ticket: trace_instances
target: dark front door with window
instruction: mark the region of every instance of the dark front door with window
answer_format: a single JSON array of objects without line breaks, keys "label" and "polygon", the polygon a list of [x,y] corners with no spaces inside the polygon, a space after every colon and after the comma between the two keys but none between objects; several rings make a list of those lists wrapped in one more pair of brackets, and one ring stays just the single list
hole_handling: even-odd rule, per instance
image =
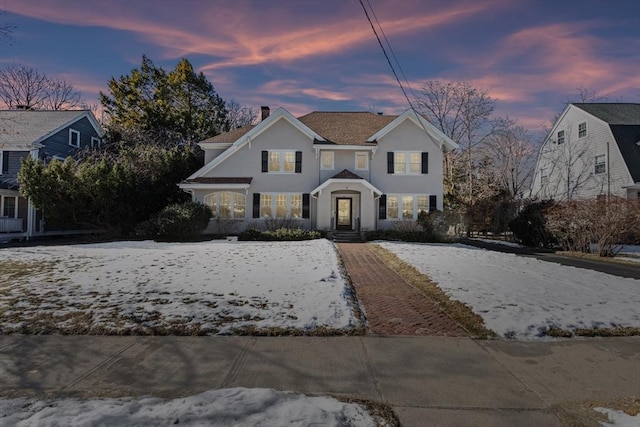
[{"label": "dark front door with window", "polygon": [[352,198],[336,198],[337,209],[336,207],[337,217],[336,230],[352,230]]}]

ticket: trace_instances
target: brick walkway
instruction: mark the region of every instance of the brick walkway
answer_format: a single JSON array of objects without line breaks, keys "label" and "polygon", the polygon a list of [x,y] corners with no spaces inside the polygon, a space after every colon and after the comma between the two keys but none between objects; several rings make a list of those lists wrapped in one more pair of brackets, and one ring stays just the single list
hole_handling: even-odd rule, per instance
[{"label": "brick walkway", "polygon": [[346,269],[352,280],[358,299],[363,306],[366,314],[369,333],[379,335],[417,335],[440,336],[468,336],[466,332],[458,323],[442,312],[438,306],[407,282],[399,275],[389,268],[371,251],[367,244],[357,243],[342,243],[337,245]]}]

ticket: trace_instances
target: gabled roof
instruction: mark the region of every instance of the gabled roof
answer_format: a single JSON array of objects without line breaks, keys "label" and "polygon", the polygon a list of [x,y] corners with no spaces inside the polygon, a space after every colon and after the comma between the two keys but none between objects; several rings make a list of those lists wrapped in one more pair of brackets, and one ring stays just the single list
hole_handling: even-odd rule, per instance
[{"label": "gabled roof", "polygon": [[64,128],[84,118],[87,117],[98,134],[102,136],[104,132],[93,115],[90,110],[69,110],[65,111],[41,110],[2,110],[0,113],[0,145],[15,147],[21,147],[32,146],[42,141]]},{"label": "gabled roof", "polygon": [[360,177],[354,173],[346,169],[327,180],[311,191],[311,195],[315,197],[315,195],[320,193],[328,186],[332,184],[344,184],[351,185],[352,183],[356,183],[360,184],[372,192],[371,193],[376,197],[377,197],[384,193],[381,191],[368,181]]},{"label": "gabled roof", "polygon": [[211,137],[200,142],[201,143],[232,143],[242,137],[247,133],[253,129],[257,125],[248,125],[226,132],[222,133],[213,137]]},{"label": "gabled roof", "polygon": [[[236,135],[242,135],[234,141],[233,144],[220,155],[187,178],[190,180],[203,176],[240,149],[280,120],[284,120],[288,122],[312,140],[324,141],[324,138],[292,116],[288,111],[281,107],[265,119],[255,126],[248,126],[234,130],[237,131]],[[213,140],[219,136],[207,139],[206,142],[230,142],[223,140]]]},{"label": "gabled roof", "polygon": [[398,116],[388,116],[366,112],[315,112],[296,118],[281,107],[257,125],[250,125],[201,141],[202,147],[207,149],[207,144],[216,143],[233,143],[224,152],[188,178],[192,179],[205,175],[279,120],[284,119],[310,138],[316,144],[330,144],[350,146],[364,146],[373,147],[377,146],[377,140],[408,119],[423,129],[435,142],[439,149],[447,151],[457,148],[458,145],[423,117],[419,115],[413,110],[408,110]]},{"label": "gabled roof", "polygon": [[197,177],[199,178],[185,180],[185,183],[191,183],[214,184],[251,184],[253,177]]},{"label": "gabled roof", "polygon": [[416,110],[409,109],[396,118],[390,123],[378,131],[367,140],[371,142],[376,141],[383,137],[402,123],[407,120],[409,120],[424,130],[435,142],[439,144],[438,148],[444,151],[450,151],[459,147],[457,143],[456,143],[438,129],[425,118],[414,111]]},{"label": "gabled roof", "polygon": [[352,172],[347,169],[343,170],[332,177],[330,178],[333,179],[363,179],[363,178]]},{"label": "gabled roof", "polygon": [[611,125],[640,125],[640,104],[636,103],[573,103],[573,105],[598,118]]},{"label": "gabled roof", "polygon": [[341,145],[375,145],[375,143],[367,140],[379,130],[393,121],[398,116],[387,116],[366,112],[313,112],[298,118],[301,122],[321,135],[330,143]]}]

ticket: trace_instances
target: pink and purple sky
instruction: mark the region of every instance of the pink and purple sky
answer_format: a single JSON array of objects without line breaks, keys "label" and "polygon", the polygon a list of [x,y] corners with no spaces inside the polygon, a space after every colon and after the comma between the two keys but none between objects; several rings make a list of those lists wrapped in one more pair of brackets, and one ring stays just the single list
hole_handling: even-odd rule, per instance
[{"label": "pink and purple sky", "polygon": [[[0,9],[7,11],[0,19],[16,26],[12,44],[0,43],[0,68],[14,63],[32,66],[52,77],[62,77],[74,85],[89,103],[95,103],[111,77],[118,77],[139,66],[143,53],[164,69],[171,69],[183,56],[207,76],[221,96],[257,108],[261,105],[282,106],[297,116],[313,111],[382,111],[392,115],[409,107],[384,57],[358,0],[110,0],[0,0]],[[485,89],[497,100],[496,114],[516,119],[534,132],[567,102],[576,97],[578,86],[585,87],[611,102],[640,102],[640,0],[369,0],[413,91],[417,93],[426,80],[463,80]]]}]

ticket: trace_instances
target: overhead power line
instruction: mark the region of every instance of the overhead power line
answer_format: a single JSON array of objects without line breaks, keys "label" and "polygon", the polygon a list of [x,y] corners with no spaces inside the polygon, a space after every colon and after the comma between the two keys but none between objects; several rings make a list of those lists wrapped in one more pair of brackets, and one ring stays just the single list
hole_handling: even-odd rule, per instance
[{"label": "overhead power line", "polygon": [[[426,128],[422,120],[425,117],[421,117],[418,113],[407,93],[402,83],[382,42],[365,6],[363,0],[359,0],[368,21],[388,63],[395,78],[411,110],[426,134],[431,134]],[[412,96],[417,99],[407,79],[393,50],[371,5],[368,0],[366,0],[369,7],[383,36],[385,41],[389,48],[396,63],[402,74],[407,86],[411,92]]]},{"label": "overhead power line", "polygon": [[[362,0],[358,0],[361,6],[385,57],[398,84],[410,108],[415,111],[413,104],[406,91],[391,60],[374,24],[369,15],[369,13]],[[412,90],[396,56],[395,55],[378,19],[373,8],[369,2],[369,0],[366,0],[373,16],[394,59],[409,89],[414,97],[415,99],[415,95]]]}]

